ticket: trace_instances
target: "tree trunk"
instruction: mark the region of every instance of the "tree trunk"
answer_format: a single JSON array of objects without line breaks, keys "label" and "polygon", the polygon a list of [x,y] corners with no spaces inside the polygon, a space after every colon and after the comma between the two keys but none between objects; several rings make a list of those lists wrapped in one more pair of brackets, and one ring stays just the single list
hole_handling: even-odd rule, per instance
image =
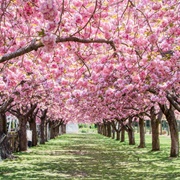
[{"label": "tree trunk", "polygon": [[45,144],[45,119],[41,119],[40,130],[40,144]]},{"label": "tree trunk", "polygon": [[52,122],[50,122],[50,139],[56,138],[55,137],[55,130],[53,126],[54,123]]},{"label": "tree trunk", "polygon": [[139,123],[140,137],[140,143],[138,147],[141,148],[145,148],[145,137],[144,124],[144,119],[143,118],[139,118]]},{"label": "tree trunk", "polygon": [[177,123],[174,112],[173,110],[169,110],[169,112],[166,116],[169,126],[171,139],[171,146],[170,157],[178,157],[179,155],[179,135],[178,130]]},{"label": "tree trunk", "polygon": [[48,140],[47,135],[47,123],[45,123],[45,131],[44,129],[45,133],[45,137],[43,138],[45,138],[45,142],[49,141]]},{"label": "tree trunk", "polygon": [[117,134],[116,139],[116,140],[120,140],[120,131],[116,131],[116,136]]},{"label": "tree trunk", "polygon": [[1,111],[0,116],[0,136],[4,134],[7,134],[7,126],[6,117],[5,113],[2,113]]},{"label": "tree trunk", "polygon": [[26,151],[27,149],[27,136],[26,132],[27,118],[23,116],[22,116],[18,118],[19,120],[19,134],[18,132],[19,136],[19,141],[20,151]]},{"label": "tree trunk", "polygon": [[132,126],[132,118],[129,118],[128,131],[129,145],[135,145],[135,141],[134,130]]},{"label": "tree trunk", "polygon": [[111,122],[108,122],[107,125],[107,133],[108,131],[107,136],[107,137],[111,137]]},{"label": "tree trunk", "polygon": [[147,132],[147,121],[145,120],[144,127],[144,131],[146,135]]},{"label": "tree trunk", "polygon": [[114,126],[113,128],[113,123],[112,125],[112,139],[115,139],[115,131],[116,133]]},{"label": "tree trunk", "polygon": [[103,125],[103,135],[106,136],[106,126],[104,122]]},{"label": "tree trunk", "polygon": [[12,154],[12,148],[10,147],[9,138],[8,136],[4,134],[5,135],[0,136],[0,160],[1,158],[4,159],[9,158],[13,158],[14,156]]},{"label": "tree trunk", "polygon": [[176,120],[173,106],[170,104],[169,110],[166,105],[161,105],[161,104],[159,105],[162,111],[166,117],[166,118],[168,122],[170,131],[171,143],[170,157],[178,157],[179,155],[179,135],[178,131],[177,122]]},{"label": "tree trunk", "polygon": [[124,142],[125,140],[125,129],[124,125],[122,125],[121,132],[121,138],[120,142]]},{"label": "tree trunk", "polygon": [[159,119],[156,118],[155,109],[153,106],[150,111],[151,115],[151,119],[152,135],[152,151],[159,151],[160,149],[159,133]]},{"label": "tree trunk", "polygon": [[60,134],[60,130],[59,132],[60,127],[59,129],[60,125],[60,123],[56,128],[56,136],[59,136]]},{"label": "tree trunk", "polygon": [[41,118],[40,131],[40,144],[45,144],[45,127],[46,115],[48,110],[46,108],[45,110],[41,110],[42,116],[41,114],[40,120]]},{"label": "tree trunk", "polygon": [[37,119],[33,118],[29,121],[30,126],[30,130],[32,130],[32,146],[36,146],[38,141],[37,138],[37,133],[36,124],[36,120]]},{"label": "tree trunk", "polygon": [[66,134],[66,124],[63,124],[63,133]]},{"label": "tree trunk", "polygon": [[[98,134],[101,134],[101,128],[100,124],[97,124],[97,128]],[[61,125],[61,127],[62,127],[62,126]],[[62,130],[61,131],[62,133]]]}]

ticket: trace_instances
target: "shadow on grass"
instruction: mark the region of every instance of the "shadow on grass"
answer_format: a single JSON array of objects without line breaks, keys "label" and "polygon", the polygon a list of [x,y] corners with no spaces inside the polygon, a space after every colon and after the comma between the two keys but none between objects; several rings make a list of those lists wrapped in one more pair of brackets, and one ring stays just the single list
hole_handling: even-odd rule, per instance
[{"label": "shadow on grass", "polygon": [[9,179],[15,180],[28,179],[36,179],[40,180],[49,179],[51,180],[58,179],[62,180],[67,179],[102,180],[100,179],[125,180],[161,179],[165,180],[168,179],[180,179],[180,169],[179,165],[180,161],[179,159],[172,159],[168,158],[166,147],[159,152],[151,152],[149,147],[144,149],[140,149],[135,146],[130,146],[126,143],[121,143],[112,139],[101,136],[97,134],[73,134],[69,135],[64,135],[48,142],[48,143],[30,149],[29,152],[17,153],[19,157],[15,160],[11,161],[5,161],[0,164],[0,179],[8,180]]}]

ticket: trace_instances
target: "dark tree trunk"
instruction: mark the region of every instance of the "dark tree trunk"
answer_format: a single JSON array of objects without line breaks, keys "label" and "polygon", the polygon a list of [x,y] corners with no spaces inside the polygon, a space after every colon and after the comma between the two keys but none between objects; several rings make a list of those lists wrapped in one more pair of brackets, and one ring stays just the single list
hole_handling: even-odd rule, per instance
[{"label": "dark tree trunk", "polygon": [[35,118],[31,118],[29,122],[30,126],[30,130],[32,130],[32,146],[36,146],[38,141],[37,138],[37,134],[36,123],[36,119]]},{"label": "dark tree trunk", "polygon": [[115,139],[115,130],[112,130],[112,139]]},{"label": "dark tree trunk", "polygon": [[7,134],[7,126],[6,117],[5,113],[0,113],[0,136],[4,134]]},{"label": "dark tree trunk", "polygon": [[40,130],[40,144],[45,144],[45,119],[41,119]]},{"label": "dark tree trunk", "polygon": [[173,106],[170,103],[170,108],[168,109],[166,105],[160,105],[162,111],[165,115],[168,122],[170,131],[171,143],[170,157],[178,157],[179,155],[179,135],[178,131],[177,122],[176,120]]},{"label": "dark tree trunk", "polygon": [[156,118],[155,108],[153,106],[150,111],[151,116],[151,120],[152,134],[152,151],[159,151],[160,149],[159,133],[159,120],[160,119]]},{"label": "dark tree trunk", "polygon": [[4,104],[1,104],[0,111],[0,137],[5,134],[7,134],[7,124],[6,117],[5,113],[13,101],[13,98],[11,98],[6,101],[2,103]]},{"label": "dark tree trunk", "polygon": [[145,148],[145,137],[144,124],[144,119],[143,118],[139,118],[139,123],[140,137],[140,143],[138,147],[141,148]]},{"label": "dark tree trunk", "polygon": [[107,137],[111,137],[111,122],[108,122],[107,125],[107,133],[108,131],[107,136]]},{"label": "dark tree trunk", "polygon": [[103,135],[106,136],[106,125],[107,124],[103,123]]},{"label": "dark tree trunk", "polygon": [[0,135],[0,160],[1,158],[4,159],[9,158],[13,158],[14,156],[12,154],[12,150],[10,146],[9,139],[10,138],[6,135],[4,133],[1,137]]},{"label": "dark tree trunk", "polygon": [[55,137],[55,128],[53,127],[54,123],[55,122],[50,122],[50,139],[56,138]]},{"label": "dark tree trunk", "polygon": [[26,132],[27,118],[24,116],[22,116],[18,118],[19,120],[19,133],[18,131],[19,137],[19,141],[20,151],[26,151],[27,149],[27,136]]},{"label": "dark tree trunk", "polygon": [[49,141],[48,140],[48,138],[47,135],[48,137],[47,130],[47,123],[45,123],[45,142]]},{"label": "dark tree trunk", "polygon": [[129,118],[128,131],[129,145],[135,145],[135,141],[134,130],[132,126],[132,118],[131,117]]},{"label": "dark tree trunk", "polygon": [[99,124],[97,124],[97,128],[98,134],[101,134],[101,125]]},{"label": "dark tree trunk", "polygon": [[62,124],[62,133],[65,134],[66,132],[66,124]]},{"label": "dark tree trunk", "polygon": [[120,131],[116,131],[116,140],[120,140]]},{"label": "dark tree trunk", "polygon": [[135,145],[135,141],[134,130],[133,129],[129,129],[128,131],[129,145]]},{"label": "dark tree trunk", "polygon": [[60,123],[56,128],[56,136],[59,136],[60,134],[59,127],[60,129]]},{"label": "dark tree trunk", "polygon": [[112,123],[111,126],[112,124],[112,139],[115,139],[115,132],[116,132],[114,127]]},{"label": "dark tree trunk", "polygon": [[45,126],[46,122],[45,124],[46,119],[47,109],[43,110],[41,110],[42,116],[41,114],[40,120],[41,118],[40,131],[40,144],[45,144]]},{"label": "dark tree trunk", "polygon": [[169,112],[166,116],[169,126],[171,139],[171,146],[170,157],[178,157],[179,155],[179,135],[178,130],[177,123],[174,112],[173,110],[169,110]]},{"label": "dark tree trunk", "polygon": [[122,125],[121,132],[121,138],[120,142],[124,142],[125,140],[125,129],[124,125]]}]

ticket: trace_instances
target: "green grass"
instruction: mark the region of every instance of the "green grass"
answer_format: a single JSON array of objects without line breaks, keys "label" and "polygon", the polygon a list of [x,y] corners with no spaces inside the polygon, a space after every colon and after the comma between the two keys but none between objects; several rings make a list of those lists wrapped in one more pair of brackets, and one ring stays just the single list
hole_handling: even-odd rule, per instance
[{"label": "green grass", "polygon": [[160,180],[158,179],[167,180],[176,180],[180,179],[180,162],[179,158],[169,158],[170,142],[169,136],[161,136],[161,152],[151,152],[151,135],[146,135],[147,147],[143,149],[137,148],[139,139],[137,134],[136,140],[137,144],[134,146],[129,146],[127,141],[123,143],[97,134],[67,134],[50,141],[44,145],[39,145],[41,146],[31,148],[28,152],[17,153],[19,158],[12,160],[6,160],[0,163],[0,179],[5,180],[19,180],[23,179],[32,180],[34,179],[39,180],[77,180],[81,179],[86,180],[109,180],[107,179],[116,180]]}]

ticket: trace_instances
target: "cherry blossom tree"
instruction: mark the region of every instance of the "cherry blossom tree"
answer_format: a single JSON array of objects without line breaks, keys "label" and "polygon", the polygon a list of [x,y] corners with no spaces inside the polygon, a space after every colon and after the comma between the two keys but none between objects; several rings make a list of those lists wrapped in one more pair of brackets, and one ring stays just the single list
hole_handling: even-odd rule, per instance
[{"label": "cherry blossom tree", "polygon": [[[162,111],[166,116],[170,126],[173,125],[171,129],[172,148],[176,146],[175,150],[172,150],[170,156],[178,156],[179,148],[178,143],[178,134],[175,116],[174,115],[174,109],[179,111],[180,101],[180,88],[179,84],[180,76],[180,64],[179,59],[180,55],[179,2],[176,0],[165,0],[156,2],[147,0],[125,0],[121,1],[109,0],[87,0],[83,1],[77,0],[68,1],[62,0],[18,0],[14,1],[8,0],[1,0],[0,17],[0,71],[1,109],[2,115],[7,109],[17,114],[17,110],[22,117],[27,116],[23,122],[26,124],[29,115],[36,112],[35,104],[40,112],[48,109],[47,116],[54,121],[63,119],[64,123],[73,120],[84,122],[102,123],[104,119],[108,123],[116,119],[120,120],[121,126],[127,118],[130,125],[133,117],[139,115],[141,121],[145,113],[149,111],[153,114],[153,107],[159,105]],[[5,119],[0,118],[0,125],[4,126]],[[125,130],[133,132],[131,128]],[[34,106],[32,111],[30,106]],[[1,127],[0,132],[4,132]],[[25,107],[26,111],[22,112]]]}]

